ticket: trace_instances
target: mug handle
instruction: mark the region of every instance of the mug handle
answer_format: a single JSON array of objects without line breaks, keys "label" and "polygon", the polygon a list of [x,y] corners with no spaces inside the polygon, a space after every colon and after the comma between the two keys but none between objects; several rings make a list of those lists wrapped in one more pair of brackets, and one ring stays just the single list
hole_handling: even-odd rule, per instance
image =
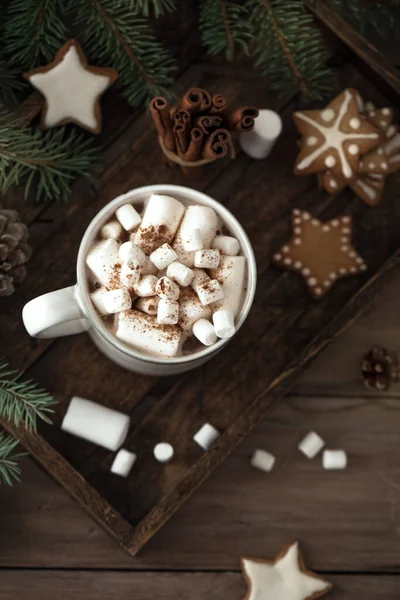
[{"label": "mug handle", "polygon": [[22,317],[26,330],[32,337],[41,338],[45,338],[58,337],[75,334],[86,331],[90,328],[90,322],[82,311],[78,302],[78,297],[77,286],[75,285],[42,295],[32,300],[25,305],[22,312]]}]

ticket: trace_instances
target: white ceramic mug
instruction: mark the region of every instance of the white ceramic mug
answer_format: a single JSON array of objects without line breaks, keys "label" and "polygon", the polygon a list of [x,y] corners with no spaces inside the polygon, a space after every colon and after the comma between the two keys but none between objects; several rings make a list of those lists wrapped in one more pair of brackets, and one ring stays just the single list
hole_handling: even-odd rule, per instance
[{"label": "white ceramic mug", "polygon": [[242,308],[237,323],[237,331],[245,320],[253,302],[256,285],[256,265],[253,251],[249,240],[242,227],[236,219],[226,208],[210,197],[193,189],[180,186],[159,184],[138,188],[118,197],[105,206],[94,218],[89,225],[81,241],[77,261],[77,284],[72,286],[42,295],[30,301],[24,306],[22,315],[25,327],[31,336],[41,338],[59,337],[87,331],[95,344],[105,356],[124,368],[144,374],[157,375],[170,375],[187,371],[204,363],[222,349],[229,339],[220,339],[215,343],[189,355],[164,359],[145,355],[122,343],[105,327],[90,300],[85,260],[87,253],[100,229],[115,212],[118,207],[126,203],[141,204],[152,194],[163,194],[173,196],[186,205],[193,204],[205,205],[213,208],[233,235],[239,240],[242,252],[247,260],[247,286]]}]

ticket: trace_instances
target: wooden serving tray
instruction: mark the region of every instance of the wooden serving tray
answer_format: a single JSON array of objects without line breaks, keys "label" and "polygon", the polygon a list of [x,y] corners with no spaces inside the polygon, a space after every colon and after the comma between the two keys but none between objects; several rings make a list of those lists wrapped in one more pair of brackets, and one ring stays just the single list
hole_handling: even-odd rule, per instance
[{"label": "wooden serving tray", "polygon": [[[244,102],[279,110],[285,127],[274,151],[266,161],[253,161],[241,153],[235,161],[219,161],[203,180],[189,183],[220,201],[232,211],[245,228],[253,244],[259,272],[255,303],[244,326],[227,347],[208,364],[184,375],[161,379],[128,373],[104,358],[85,334],[54,340],[32,340],[24,330],[20,317],[23,304],[37,295],[75,283],[75,261],[80,239],[89,221],[105,203],[130,189],[150,183],[189,184],[177,169],[168,169],[162,160],[148,116],[129,111],[117,95],[109,94],[104,117],[106,128],[101,137],[104,148],[104,166],[97,195],[91,198],[82,183],[77,183],[68,205],[24,205],[17,195],[6,197],[6,204],[16,206],[30,225],[34,249],[27,282],[12,299],[5,299],[2,320],[4,351],[13,366],[25,370],[26,374],[54,393],[59,402],[52,426],[41,426],[37,434],[15,429],[3,419],[1,425],[20,438],[21,442],[55,479],[61,483],[132,556],[138,551],[242,441],[278,400],[286,393],[306,364],[334,337],[351,324],[392,275],[400,257],[400,177],[390,177],[383,202],[374,209],[367,206],[346,189],[335,198],[318,189],[315,177],[294,177],[292,173],[297,147],[291,116],[297,101],[282,103],[266,91],[264,82],[243,70],[203,66],[191,66],[178,81],[180,90],[195,84],[223,93],[237,105]],[[271,256],[290,236],[291,210],[295,207],[308,210],[322,220],[345,214],[354,216],[354,245],[370,266],[366,274],[338,282],[322,301],[312,301],[300,276],[281,271],[271,265]],[[60,423],[72,395],[80,395],[131,414],[132,427],[124,447],[137,453],[138,459],[127,481],[110,474],[111,453],[60,431]],[[381,84],[371,82],[371,72],[365,76],[350,54],[348,63],[339,70],[343,87],[351,85],[380,107],[391,103],[380,91]],[[204,453],[191,439],[204,422],[212,423],[222,434],[209,451]],[[151,453],[155,443],[167,441],[175,447],[175,459],[168,465],[157,464]]]}]

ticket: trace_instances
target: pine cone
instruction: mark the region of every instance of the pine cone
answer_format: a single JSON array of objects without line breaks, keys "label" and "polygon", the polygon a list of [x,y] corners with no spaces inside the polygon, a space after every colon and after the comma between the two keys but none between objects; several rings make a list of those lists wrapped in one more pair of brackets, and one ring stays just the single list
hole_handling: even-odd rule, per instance
[{"label": "pine cone", "polygon": [[375,346],[365,355],[362,361],[361,368],[365,386],[370,389],[385,390],[389,388],[392,381],[399,381],[399,368],[397,356],[389,353],[385,348],[379,346]]},{"label": "pine cone", "polygon": [[18,211],[0,208],[0,296],[8,296],[14,293],[15,289],[15,284],[19,284],[26,278],[27,272],[25,264],[29,259],[32,252],[31,247],[27,244],[28,232],[26,225],[21,222]]}]

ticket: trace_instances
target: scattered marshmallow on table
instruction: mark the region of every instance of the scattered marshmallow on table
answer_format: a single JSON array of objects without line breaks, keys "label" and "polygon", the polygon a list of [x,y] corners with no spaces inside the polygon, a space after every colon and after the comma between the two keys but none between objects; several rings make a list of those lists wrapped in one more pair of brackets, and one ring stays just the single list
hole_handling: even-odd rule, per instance
[{"label": "scattered marshmallow on table", "polygon": [[206,319],[202,318],[197,321],[193,324],[192,332],[195,337],[203,344],[207,346],[214,344],[217,340],[217,336],[213,325]]},{"label": "scattered marshmallow on table", "polygon": [[181,347],[182,331],[177,325],[162,326],[158,323],[156,317],[134,309],[117,313],[116,320],[115,337],[122,342],[138,351],[154,356],[164,357],[177,355]]},{"label": "scattered marshmallow on table", "polygon": [[153,316],[157,315],[158,305],[160,298],[157,296],[151,296],[149,297],[139,298],[135,305],[137,309],[145,313]]},{"label": "scattered marshmallow on table", "polygon": [[219,250],[215,249],[205,249],[201,250],[195,251],[194,262],[195,267],[200,268],[208,268],[212,269],[218,267],[220,263],[220,254]]},{"label": "scattered marshmallow on table", "polygon": [[166,276],[162,276],[157,282],[155,290],[157,295],[162,299],[174,301],[178,300],[180,293],[180,288],[173,280]]},{"label": "scattered marshmallow on table", "polygon": [[203,305],[207,305],[217,301],[222,300],[224,296],[224,292],[218,281],[215,279],[206,282],[197,286],[197,293],[200,300]]},{"label": "scattered marshmallow on table", "polygon": [[266,472],[270,472],[275,464],[275,457],[270,453],[261,449],[257,449],[253,454],[251,461],[251,466]]},{"label": "scattered marshmallow on table", "polygon": [[124,288],[120,288],[107,291],[104,294],[103,300],[105,309],[106,309],[107,313],[112,314],[126,310],[130,309],[132,304],[131,297],[128,290]]},{"label": "scattered marshmallow on table", "polygon": [[322,458],[322,464],[324,469],[329,470],[341,470],[346,468],[347,464],[347,456],[345,451],[340,449],[341,450],[324,450]]},{"label": "scattered marshmallow on table", "polygon": [[217,429],[210,424],[206,422],[196,433],[193,437],[193,440],[202,448],[207,451],[220,435]]},{"label": "scattered marshmallow on table", "polygon": [[119,245],[115,239],[109,238],[111,239],[103,240],[94,246],[88,253],[86,257],[86,264],[95,276],[103,285],[107,286],[114,276],[116,265],[120,263],[119,252]]},{"label": "scattered marshmallow on table", "polygon": [[230,236],[220,235],[215,237],[211,245],[213,249],[219,250],[221,254],[226,255],[234,256],[238,254],[240,250],[240,246],[239,241],[235,238]]},{"label": "scattered marshmallow on table", "polygon": [[182,245],[184,250],[189,252],[203,249],[204,245],[202,236],[200,228],[195,228],[189,233],[187,233],[182,241]]},{"label": "scattered marshmallow on table", "polygon": [[128,432],[130,420],[128,415],[119,412],[89,400],[79,397],[73,397],[69,405],[61,425],[62,430],[112,451],[116,451],[121,446],[125,440]]},{"label": "scattered marshmallow on table", "polygon": [[134,290],[138,296],[143,297],[147,297],[156,295],[156,287],[158,279],[155,275],[146,275],[141,277],[134,287]]},{"label": "scattered marshmallow on table", "polygon": [[185,287],[191,284],[194,276],[192,269],[186,266],[179,262],[172,262],[167,268],[167,277],[177,282],[180,286]]},{"label": "scattered marshmallow on table", "polygon": [[324,440],[314,431],[310,431],[301,441],[297,448],[308,458],[313,459],[318,454],[325,444]]},{"label": "scattered marshmallow on table", "polygon": [[174,453],[174,450],[171,444],[162,442],[157,444],[154,448],[153,452],[156,459],[159,462],[165,463],[170,461],[173,457]]},{"label": "scattered marshmallow on table", "polygon": [[253,159],[264,159],[269,155],[274,146],[277,139],[281,133],[282,129],[282,121],[278,113],[268,109],[262,109],[254,121],[254,126],[252,130],[248,132],[241,132],[239,139],[239,144],[244,152]]},{"label": "scattered marshmallow on table", "polygon": [[125,204],[117,209],[115,214],[118,220],[124,229],[128,231],[131,231],[137,227],[141,222],[141,217],[134,207],[130,204]]},{"label": "scattered marshmallow on table", "polygon": [[158,323],[168,325],[177,325],[179,318],[179,304],[177,301],[166,299],[161,298],[158,304],[157,315],[157,319]]},{"label": "scattered marshmallow on table", "polygon": [[120,449],[116,456],[114,460],[110,469],[112,473],[126,478],[129,474],[137,458],[136,454],[130,452],[124,449]]},{"label": "scattered marshmallow on table", "polygon": [[236,330],[234,322],[234,317],[233,312],[229,309],[219,309],[213,313],[213,322],[216,335],[220,338],[224,339],[229,338],[233,336]]},{"label": "scattered marshmallow on table", "polygon": [[132,242],[129,241],[122,244],[119,249],[119,255],[122,261],[133,267],[137,265],[141,266],[144,265],[146,257],[142,249]]},{"label": "scattered marshmallow on table", "polygon": [[134,289],[134,287],[139,281],[141,274],[140,266],[136,265],[133,269],[127,263],[123,263],[121,267],[120,275],[120,279],[121,285],[125,287],[130,290]]},{"label": "scattered marshmallow on table", "polygon": [[121,225],[118,221],[114,220],[107,222],[102,228],[101,231],[101,236],[105,239],[111,238],[115,239],[119,239],[123,231],[123,229]]},{"label": "scattered marshmallow on table", "polygon": [[176,260],[177,256],[176,252],[172,248],[168,243],[165,243],[160,246],[153,252],[151,253],[150,258],[151,262],[156,266],[158,270],[162,270],[168,267],[168,265],[172,263]]}]

